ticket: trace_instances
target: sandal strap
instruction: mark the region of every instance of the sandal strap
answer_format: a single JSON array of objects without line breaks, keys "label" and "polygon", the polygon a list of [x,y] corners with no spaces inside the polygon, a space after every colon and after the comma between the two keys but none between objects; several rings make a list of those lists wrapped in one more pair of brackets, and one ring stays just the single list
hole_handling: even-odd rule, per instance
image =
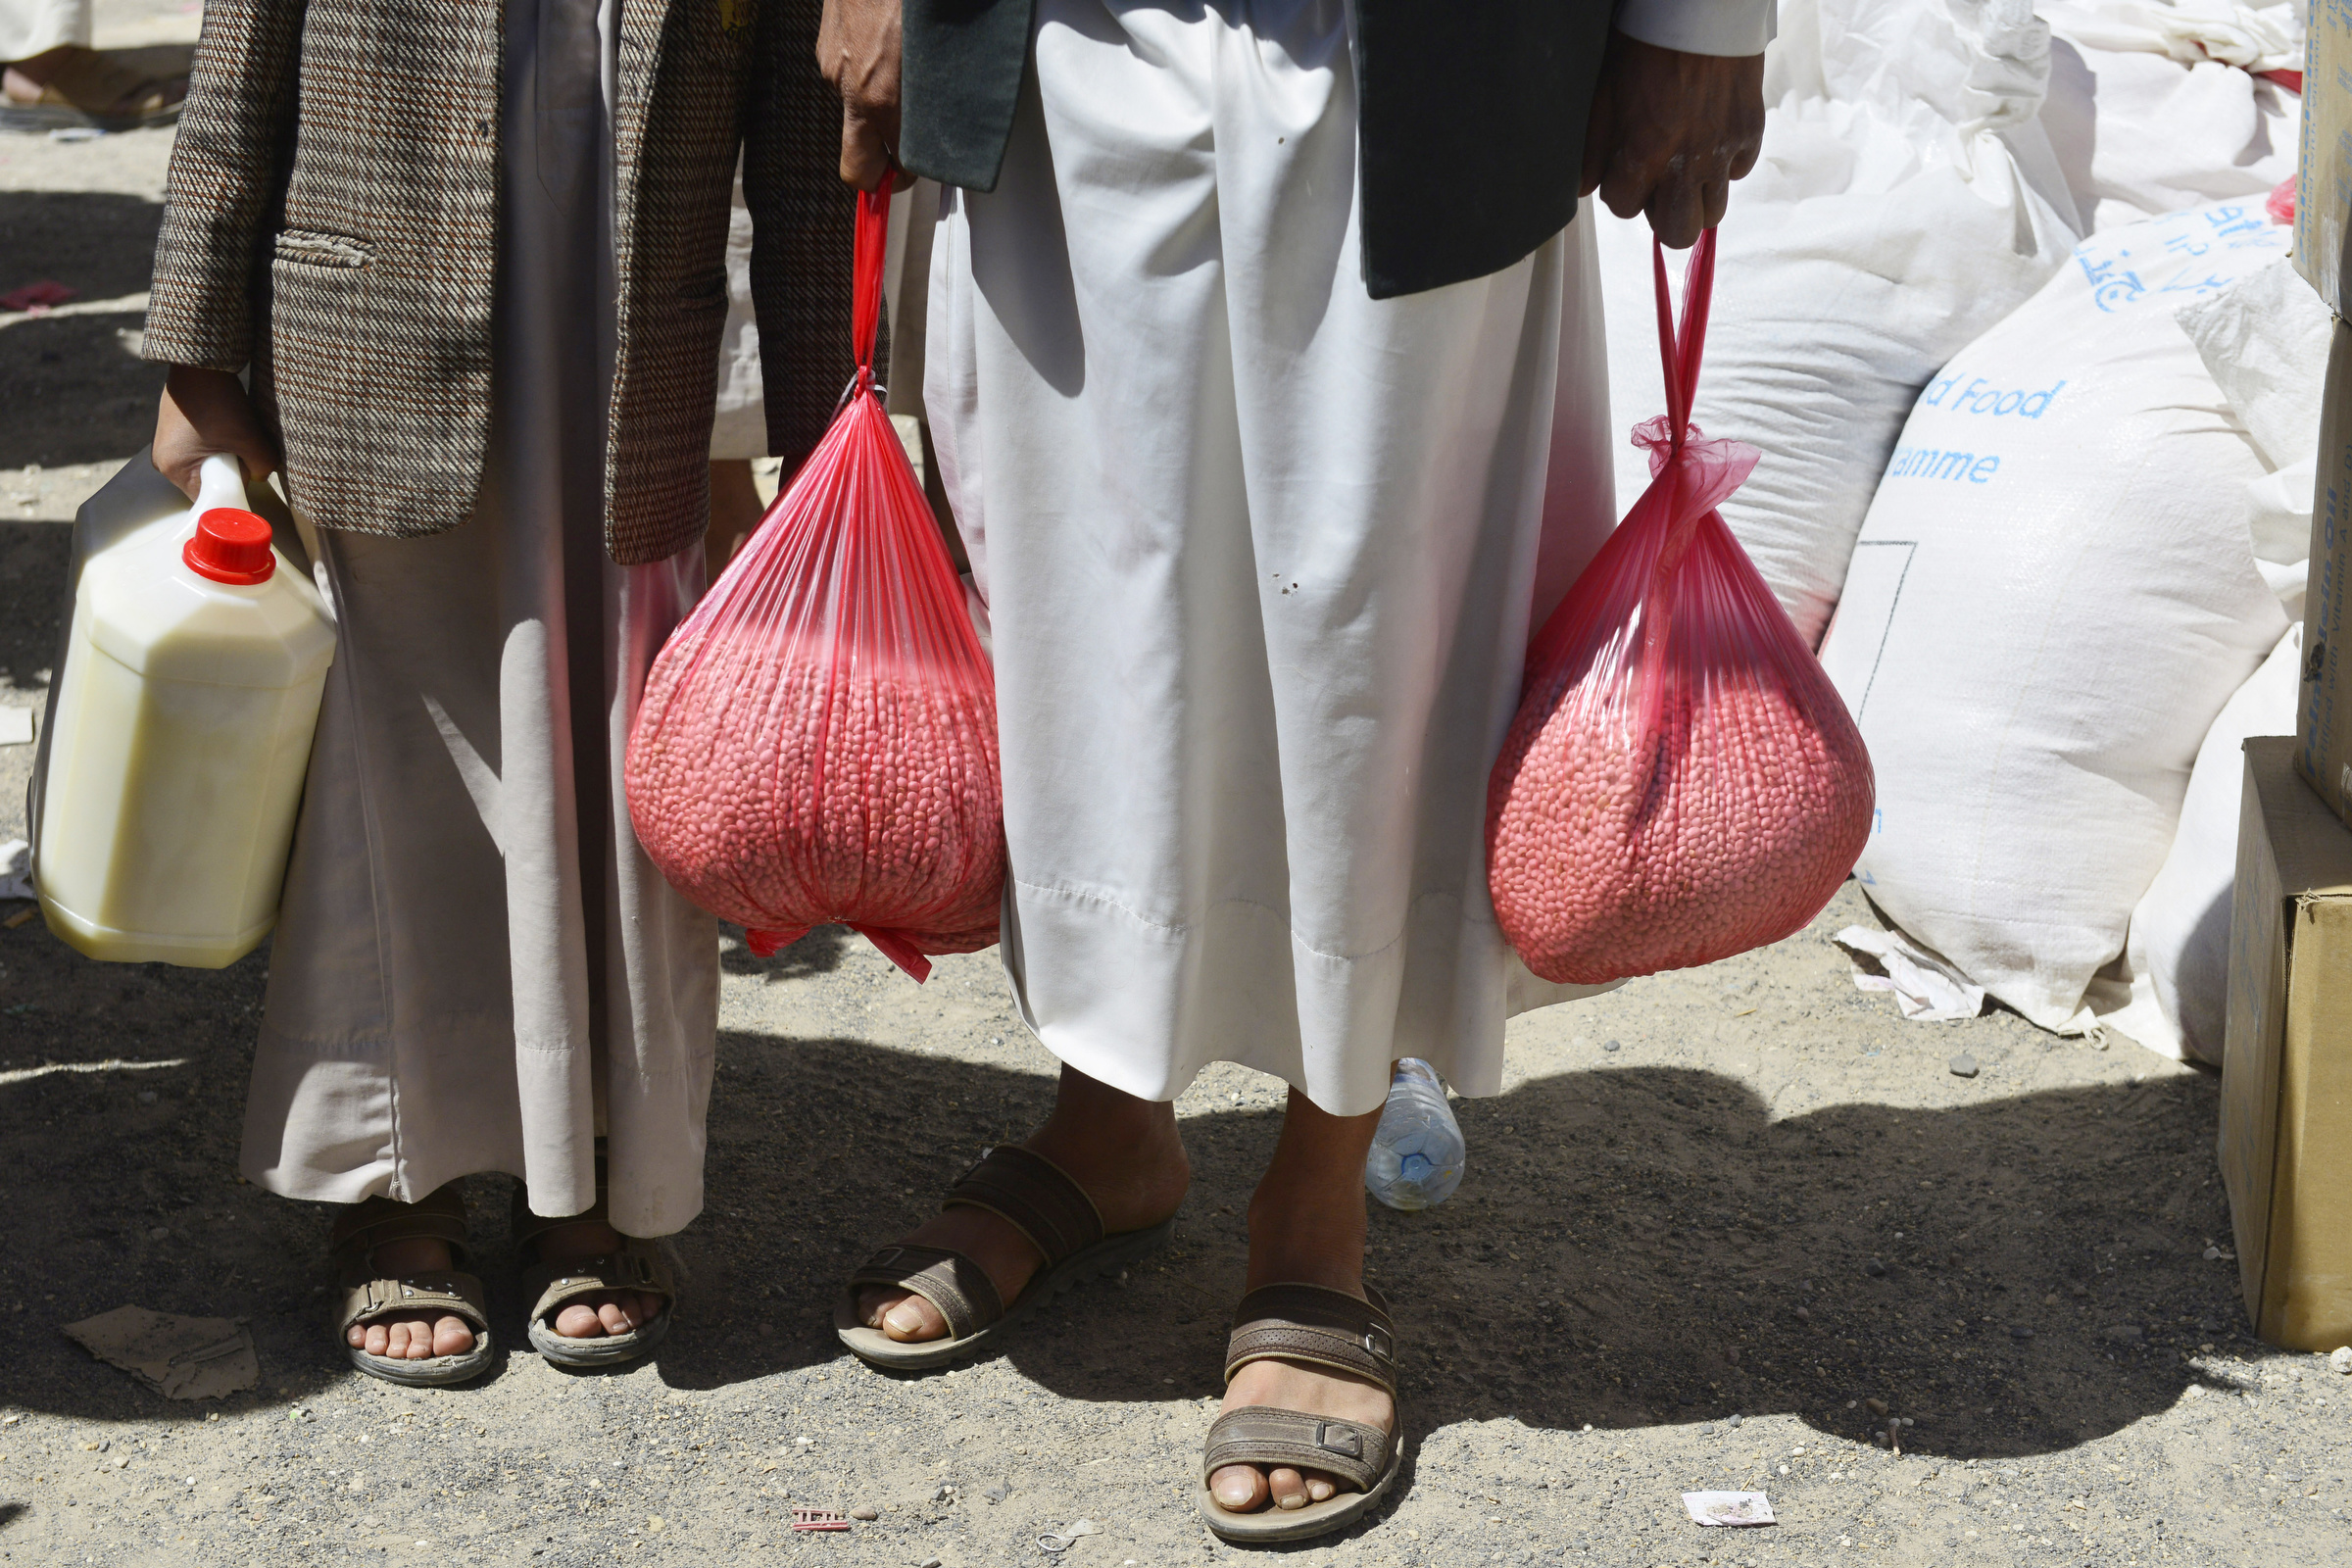
[{"label": "sandal strap", "polygon": [[479,1279],[470,1273],[453,1270],[418,1273],[400,1278],[373,1278],[346,1287],[338,1333],[356,1324],[396,1310],[446,1313],[463,1319],[480,1340],[489,1330],[485,1292]]},{"label": "sandal strap", "polygon": [[330,1252],[348,1287],[375,1274],[368,1259],[375,1249],[394,1240],[436,1239],[450,1246],[455,1260],[462,1266],[467,1259],[467,1233],[465,1204],[455,1183],[451,1182],[412,1203],[402,1203],[388,1198],[372,1197],[345,1208],[336,1216],[330,1235]]},{"label": "sandal strap", "polygon": [[962,1254],[939,1248],[900,1243],[877,1250],[849,1278],[850,1289],[872,1285],[903,1289],[929,1300],[940,1312],[955,1339],[963,1339],[1003,1318],[1004,1308],[994,1283],[976,1262]]},{"label": "sandal strap", "polygon": [[1218,1469],[1233,1465],[1285,1466],[1328,1473],[1359,1492],[1368,1492],[1386,1471],[1394,1439],[1388,1431],[1356,1422],[1267,1406],[1247,1406],[1224,1413],[1210,1426],[1203,1450],[1201,1476],[1204,1483]]},{"label": "sandal strap", "polygon": [[1247,1294],[1238,1306],[1226,1355],[1225,1378],[1228,1384],[1242,1366],[1263,1358],[1325,1366],[1361,1377],[1396,1396],[1396,1333],[1385,1300],[1367,1285],[1367,1299],[1327,1288],[1297,1282],[1268,1285]]},{"label": "sandal strap", "polygon": [[542,1320],[568,1303],[588,1296],[614,1291],[635,1291],[659,1294],[666,1303],[676,1299],[675,1277],[662,1250],[653,1242],[623,1236],[621,1248],[610,1252],[566,1261],[561,1265],[543,1265],[530,1271],[532,1280],[544,1278],[531,1316]]},{"label": "sandal strap", "polygon": [[1014,1146],[999,1146],[985,1151],[943,1200],[943,1207],[969,1206],[995,1213],[1021,1233],[1041,1251],[1048,1271],[1103,1238],[1104,1226],[1093,1200],[1070,1176],[1047,1157]]}]

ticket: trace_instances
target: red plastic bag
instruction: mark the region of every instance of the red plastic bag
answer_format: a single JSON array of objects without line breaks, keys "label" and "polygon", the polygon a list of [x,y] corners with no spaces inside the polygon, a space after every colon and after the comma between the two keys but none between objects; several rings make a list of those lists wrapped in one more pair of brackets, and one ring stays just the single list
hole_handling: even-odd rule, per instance
[{"label": "red plastic bag", "polygon": [[1865,846],[1876,787],[1866,748],[1841,699],[1715,509],[1748,476],[1760,454],[1735,441],[1706,438],[1689,422],[1711,295],[1715,233],[1703,234],[1690,262],[1683,331],[1675,337],[1662,247],[1653,264],[1669,414],[1640,425],[1634,439],[1650,453],[1653,481],[1531,643],[1521,704],[1491,778],[1488,816],[1489,885],[1501,931],[1530,968],[1544,980],[1590,984],[1708,962],[1791,935],[1826,906]]},{"label": "red plastic bag", "polygon": [[828,432],[718,581],[673,633],[653,665],[629,743],[624,775],[631,818],[644,849],[673,886],[704,908],[748,927],[752,951],[765,956],[822,923],[850,924],[919,982],[930,972],[926,955],[975,951],[997,942],[1004,859],[994,679],[935,519],[872,382],[872,353],[879,310],[889,189],[861,195],[856,236],[854,334],[859,369]]}]

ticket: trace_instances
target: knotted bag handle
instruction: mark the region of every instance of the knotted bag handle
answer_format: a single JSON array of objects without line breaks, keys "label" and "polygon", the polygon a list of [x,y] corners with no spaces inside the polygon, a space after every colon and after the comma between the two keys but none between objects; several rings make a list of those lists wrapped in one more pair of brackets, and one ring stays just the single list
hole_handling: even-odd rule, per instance
[{"label": "knotted bag handle", "polygon": [[1692,251],[1687,270],[1683,320],[1678,334],[1675,324],[1662,242],[1653,237],[1653,272],[1658,329],[1671,442],[1670,453],[1680,452],[1688,436],[1691,407],[1703,353],[1715,265],[1717,230],[1712,227],[1703,230]]},{"label": "knotted bag handle", "polygon": [[854,246],[853,345],[858,367],[852,392],[872,389],[874,352],[881,312],[891,200],[896,171],[886,170],[874,190],[858,192]]}]

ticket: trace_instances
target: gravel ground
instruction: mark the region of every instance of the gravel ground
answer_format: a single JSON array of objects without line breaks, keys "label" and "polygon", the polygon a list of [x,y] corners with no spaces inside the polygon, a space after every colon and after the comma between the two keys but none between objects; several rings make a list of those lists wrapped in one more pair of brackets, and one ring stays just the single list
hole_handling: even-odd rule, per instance
[{"label": "gravel ground", "polygon": [[[15,1132],[0,1152],[1,1556],[27,1563],[339,1562],[380,1552],[455,1563],[763,1560],[945,1566],[1046,1561],[1037,1535],[1081,1515],[1102,1525],[1061,1560],[1083,1566],[1208,1561],[1219,1555],[1192,1514],[1191,1468],[1212,1410],[1224,1315],[1240,1289],[1247,1193],[1278,1131],[1279,1085],[1234,1067],[1207,1074],[1179,1105],[1199,1176],[1172,1252],[1124,1282],[1064,1297],[994,1361],[925,1380],[882,1377],[839,1353],[826,1317],[836,1283],[868,1247],[909,1226],[977,1149],[1029,1127],[1050,1102],[1053,1066],[1011,1016],[991,956],[950,960],[918,991],[858,941],[825,931],[769,963],[727,942],[721,1067],[710,1117],[710,1207],[676,1243],[692,1294],[655,1362],[600,1377],[564,1374],[521,1352],[470,1391],[399,1391],[349,1372],[325,1330],[324,1209],[268,1197],[234,1176],[238,1103],[267,954],[219,974],[85,964],[32,924],[0,932],[1,1092]],[[1346,1541],[1297,1548],[1304,1563],[2315,1563],[2346,1561],[2342,1432],[2352,1382],[2244,1335],[2215,1173],[2213,1081],[2136,1050],[2055,1040],[2005,1014],[1927,1028],[1855,992],[1826,931],[1868,912],[1850,887],[1813,930],[1768,951],[1518,1021],[1504,1093],[1458,1106],[1473,1154],[1456,1199],[1420,1216],[1374,1210],[1372,1276],[1399,1304],[1413,1457],[1399,1503]],[[250,1320],[263,1387],[209,1407],[166,1402],[86,1356],[57,1326],[124,1303]],[[500,1331],[520,1343],[501,1177],[470,1183]],[[1767,1490],[1783,1523],[1761,1532],[1703,1532],[1680,1518],[1680,1491]],[[793,1538],[791,1503],[880,1511],[845,1537]],[[1881,1408],[1910,1421],[1900,1457],[1871,1444]],[[1964,1050],[1982,1064],[1972,1081],[1946,1067]]]},{"label": "gravel ground", "polygon": [[[886,1378],[840,1354],[827,1320],[837,1282],[870,1247],[912,1225],[978,1148],[1030,1127],[1051,1100],[1053,1064],[1012,1017],[993,955],[948,959],[919,991],[855,939],[827,930],[766,962],[728,940],[707,1211],[675,1244],[691,1282],[675,1332],[649,1365],[581,1377],[516,1351],[471,1390],[405,1392],[351,1373],[326,1329],[325,1209],[271,1199],[235,1176],[240,1102],[268,953],[220,973],[86,964],[29,921],[0,941],[0,1559],[26,1564],[767,1562],[1110,1568],[1231,1559],[1197,1523],[1190,1490],[1243,1262],[1242,1210],[1278,1129],[1280,1085],[1232,1067],[1206,1074],[1179,1105],[1198,1176],[1172,1251],[1120,1283],[1064,1297],[991,1361],[931,1379]],[[1471,1174],[1452,1202],[1420,1216],[1374,1210],[1371,1275],[1399,1306],[1411,1458],[1399,1500],[1350,1537],[1290,1549],[1304,1564],[2352,1564],[2344,1441],[2352,1381],[2246,1336],[2213,1150],[2216,1081],[2131,1046],[2055,1040],[2009,1014],[1919,1027],[1855,990],[1826,932],[1872,916],[1850,886],[1813,929],[1772,949],[1517,1021],[1504,1093],[1460,1105]],[[125,352],[169,133],[80,142],[0,141],[0,231],[9,278],[58,275],[106,308],[0,328],[0,703],[37,702],[53,654],[65,516],[146,433],[152,375]],[[124,1303],[247,1320],[261,1353],[260,1388],[211,1404],[167,1402],[85,1354],[58,1327]],[[469,1183],[500,1335],[521,1343],[501,1176]],[[1701,1531],[1681,1516],[1683,1490],[1765,1489],[1783,1522],[1754,1532]],[[0,840],[19,834],[27,748],[0,748]],[[114,7],[124,43],[170,42],[188,12]],[[846,1535],[794,1536],[792,1504],[877,1510]],[[1101,1526],[1055,1560],[1036,1538],[1082,1515]],[[1902,1420],[1900,1455],[1871,1441]]]}]

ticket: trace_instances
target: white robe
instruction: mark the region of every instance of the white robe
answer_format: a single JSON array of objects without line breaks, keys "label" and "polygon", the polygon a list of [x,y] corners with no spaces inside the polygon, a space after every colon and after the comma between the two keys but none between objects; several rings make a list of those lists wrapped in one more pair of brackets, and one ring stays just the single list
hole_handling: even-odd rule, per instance
[{"label": "white robe", "polygon": [[374,1194],[412,1201],[457,1176],[496,1170],[523,1177],[536,1213],[577,1214],[594,1200],[594,1140],[608,1136],[612,1224],[636,1237],[674,1233],[699,1212],[718,985],[716,924],[664,884],[632,837],[619,775],[626,738],[650,662],[704,586],[700,542],[665,562],[621,568],[603,548],[605,435],[614,338],[611,118],[615,60],[612,0],[509,0],[502,94],[500,249],[490,453],[477,512],[458,529],[414,540],[326,532],[321,545],[339,630],[274,947],[245,1129],[243,1171],[258,1184],[288,1197],[347,1203]]},{"label": "white robe", "polygon": [[[1542,551],[1546,607],[1590,557],[1613,519],[1597,280],[1582,224],[1494,275],[1401,299],[1371,301],[1358,263],[1355,94],[1343,0],[1229,0],[1203,9],[1102,0],[1038,0],[1032,73],[997,189],[948,195],[933,254],[926,394],[940,464],[994,627],[1009,854],[1003,955],[1022,1015],[1058,1057],[1132,1095],[1171,1100],[1207,1061],[1231,1059],[1285,1079],[1339,1115],[1380,1106],[1396,1056],[1424,1056],[1465,1095],[1498,1091],[1506,1012],[1582,993],[1534,981],[1500,939],[1487,895],[1483,834],[1488,774],[1516,703]],[[1564,337],[1573,395],[1553,409]]]}]

